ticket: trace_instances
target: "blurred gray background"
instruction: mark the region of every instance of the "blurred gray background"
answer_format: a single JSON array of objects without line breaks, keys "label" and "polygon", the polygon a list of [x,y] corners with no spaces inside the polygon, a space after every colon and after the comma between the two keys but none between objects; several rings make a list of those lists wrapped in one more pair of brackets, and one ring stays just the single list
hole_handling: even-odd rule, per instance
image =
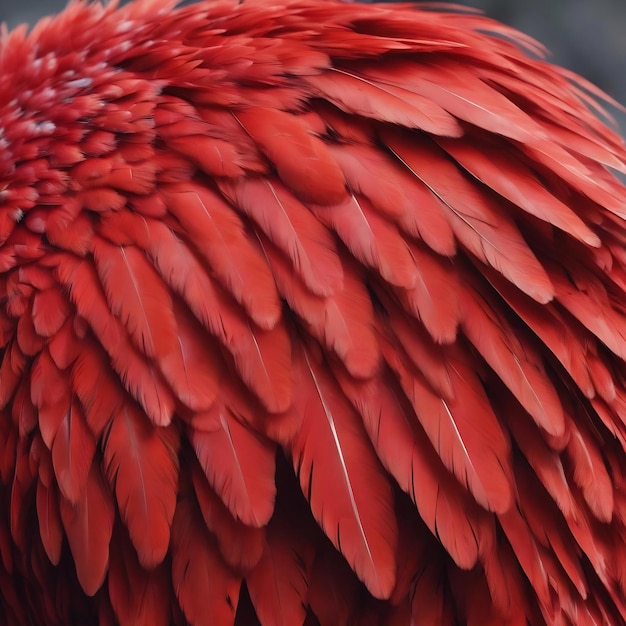
[{"label": "blurred gray background", "polygon": [[[551,52],[550,60],[575,70],[602,88],[621,103],[626,105],[626,0],[455,0],[459,4],[464,4],[482,9],[489,15],[511,25],[533,36],[547,46]],[[12,27],[22,22],[33,22],[43,15],[59,11],[66,5],[67,0],[0,0],[0,22],[5,21]],[[626,134],[626,115],[617,113],[623,134]]]}]

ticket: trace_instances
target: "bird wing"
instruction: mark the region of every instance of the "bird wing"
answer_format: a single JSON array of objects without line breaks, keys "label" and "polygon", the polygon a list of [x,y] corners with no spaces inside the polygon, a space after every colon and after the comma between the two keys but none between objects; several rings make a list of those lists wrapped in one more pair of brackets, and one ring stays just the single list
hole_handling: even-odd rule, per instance
[{"label": "bird wing", "polygon": [[310,0],[205,3],[179,8],[167,0],[141,0],[121,8],[73,3],[60,18],[0,38],[0,439],[0,595],[16,616],[50,572],[64,572],[45,588],[42,603],[59,624],[70,621],[72,601],[104,624],[235,624],[250,619],[270,624],[619,624],[626,618],[626,577],[623,560],[626,531],[626,307],[626,189],[611,170],[626,171],[625,143],[596,117],[603,94],[578,78],[537,58],[542,49],[527,37],[473,13]]}]

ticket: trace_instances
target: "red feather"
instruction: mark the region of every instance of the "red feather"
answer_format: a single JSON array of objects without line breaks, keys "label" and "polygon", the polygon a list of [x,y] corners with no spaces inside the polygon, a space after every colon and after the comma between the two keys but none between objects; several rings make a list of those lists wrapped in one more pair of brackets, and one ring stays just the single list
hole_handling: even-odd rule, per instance
[{"label": "red feather", "polygon": [[32,320],[37,334],[43,337],[50,337],[56,334],[66,321],[70,313],[70,309],[67,300],[58,288],[51,288],[34,295],[33,302]]},{"label": "red feather", "polygon": [[344,287],[334,295],[323,299],[312,294],[290,270],[282,256],[268,242],[264,242],[264,249],[270,262],[279,291],[294,312],[303,319],[309,332],[342,360],[350,373],[359,378],[371,375],[375,371],[380,359],[380,350],[374,329],[373,309],[366,290],[360,281],[361,271],[355,263],[345,262],[343,270],[344,278]]},{"label": "red feather", "polygon": [[[357,611],[360,598],[360,589],[344,559],[329,546],[327,542],[320,542],[317,548],[315,558],[311,572],[307,600],[320,626],[348,626]],[[308,626],[311,622],[307,620],[304,626]]]},{"label": "red feather", "polygon": [[453,164],[435,149],[420,141],[410,141],[396,133],[385,133],[385,141],[393,152],[448,210],[450,224],[457,238],[465,248],[482,261],[492,266],[523,291],[539,302],[546,303],[554,297],[554,289],[546,272],[520,234],[512,219],[502,212],[491,197],[464,178]]},{"label": "red feather", "polygon": [[[565,431],[565,422],[559,397],[547,375],[543,363],[533,346],[528,342],[522,343],[512,325],[498,314],[496,308],[483,296],[482,290],[472,285],[473,289],[464,288],[459,299],[463,313],[462,326],[466,336],[491,367],[540,427],[555,437],[562,436]],[[465,285],[472,284],[470,279],[465,281]]]},{"label": "red feather", "polygon": [[121,517],[127,527],[141,565],[145,568],[152,568],[161,563],[168,549],[170,538],[170,530],[176,506],[178,467],[177,457],[178,439],[176,431],[171,428],[155,430],[145,416],[130,402],[126,402],[112,420],[103,440],[105,469],[108,481],[114,489]]},{"label": "red feather", "polygon": [[[405,290],[397,289],[395,293],[406,311],[422,322],[435,342],[440,343],[452,343],[457,335],[458,325],[461,319],[461,307],[459,295],[459,278],[452,264],[441,259],[416,244],[412,244],[409,248],[417,269],[416,283],[413,288]],[[409,322],[414,325],[412,318]],[[402,316],[405,324],[407,320]]]},{"label": "red feather", "polygon": [[59,506],[59,493],[53,485],[47,487],[39,480],[37,486],[36,504],[40,535],[46,553],[52,564],[58,565],[60,559],[62,546],[63,536]]},{"label": "red feather", "polygon": [[550,607],[551,603],[548,585],[548,575],[541,553],[531,532],[517,507],[513,507],[505,514],[498,517],[503,530],[523,570],[535,593],[543,611],[551,613]]},{"label": "red feather", "polygon": [[239,422],[233,415],[230,407],[218,401],[210,411],[214,427],[210,430],[191,430],[190,439],[209,482],[235,518],[250,526],[259,527],[265,526],[272,515],[276,490],[274,482],[275,464],[275,447]]},{"label": "red feather", "polygon": [[543,137],[537,122],[503,95],[479,79],[474,74],[463,70],[462,66],[450,62],[444,63],[424,63],[419,66],[399,62],[378,68],[370,66],[367,70],[367,75],[388,85],[396,85],[427,99],[461,120],[467,121],[479,128],[523,142],[532,142]]},{"label": "red feather", "polygon": [[522,407],[513,400],[503,405],[503,414],[512,436],[540,481],[567,519],[571,519],[574,514],[575,506],[567,479],[562,461],[558,453],[547,445],[534,423],[530,420]]},{"label": "red feather", "polygon": [[136,624],[149,624],[153,626],[170,626],[170,583],[167,569],[163,566],[147,571],[141,567],[133,547],[126,537],[120,532],[116,532],[111,545],[110,564],[108,578],[108,587],[111,605],[120,626],[132,626]]},{"label": "red feather", "polygon": [[89,342],[83,342],[82,349],[73,364],[71,371],[72,388],[82,405],[86,420],[94,436],[99,439],[110,422],[121,408],[124,396],[122,386],[115,378],[106,354],[96,344]]},{"label": "red feather", "polygon": [[279,181],[245,180],[241,179],[235,184],[225,184],[221,186],[226,196],[253,220],[265,234],[290,260],[293,267],[310,290],[321,296],[330,296],[340,289],[343,283],[343,273],[335,242],[331,234]]},{"label": "red feather", "polygon": [[341,201],[345,195],[345,182],[342,172],[334,160],[326,144],[313,134],[302,120],[295,116],[282,111],[266,108],[250,107],[244,111],[237,113],[237,119],[258,145],[260,149],[274,164],[282,181],[304,200],[323,205],[334,204]]},{"label": "red feather", "polygon": [[93,596],[101,586],[106,576],[109,560],[109,543],[111,539],[115,512],[113,501],[96,465],[93,465],[87,479],[86,487],[79,501],[74,505],[62,497],[60,503],[61,518],[73,557],[79,582],[87,595]]},{"label": "red feather", "polygon": [[174,349],[167,355],[159,359],[159,366],[164,377],[169,384],[180,401],[194,411],[201,411],[209,409],[215,400],[218,390],[218,383],[223,365],[215,344],[206,337],[203,329],[182,304],[174,304],[174,314],[177,326],[177,343]]},{"label": "red feather", "polygon": [[314,515],[337,549],[341,550],[347,560],[375,597],[388,597],[393,589],[395,578],[394,554],[396,537],[396,530],[392,507],[390,487],[354,412],[328,374],[309,352],[305,350],[295,361],[296,385],[300,393],[295,399],[293,408],[301,421],[300,429],[288,447],[304,493],[309,501]]},{"label": "red feather", "polygon": [[98,239],[94,243],[94,255],[95,265],[112,313],[120,319],[139,350],[144,354],[150,357],[166,355],[172,351],[176,343],[176,327],[169,293],[143,254],[131,246],[115,246]]},{"label": "red feather", "polygon": [[229,510],[208,483],[205,475],[198,462],[190,460],[192,471],[192,480],[198,503],[207,528],[213,533],[218,543],[220,552],[226,563],[236,570],[249,570],[257,564],[262,555],[264,548],[265,529],[248,526],[233,517]]},{"label": "red feather", "polygon": [[301,626],[305,622],[309,572],[314,558],[314,547],[296,519],[291,519],[283,510],[268,525],[263,555],[258,563],[246,578],[246,582],[251,599],[262,626]]},{"label": "red feather", "polygon": [[[448,470],[454,474],[461,484],[468,488],[478,503],[490,510],[504,513],[511,505],[512,494],[510,470],[510,448],[480,382],[467,365],[450,354],[446,365],[452,396],[447,398],[433,391],[421,374],[415,371],[401,354],[389,347],[384,352],[390,366],[399,376],[401,385],[428,437]],[[473,419],[474,415],[480,415],[480,421]]]},{"label": "red feather", "polygon": [[438,135],[457,137],[462,134],[462,130],[456,119],[431,99],[418,96],[402,86],[394,86],[334,67],[331,72],[308,78],[308,82],[314,86],[318,93],[347,113],[352,113],[423,130]]},{"label": "red feather", "polygon": [[75,504],[79,502],[86,485],[96,449],[96,442],[86,423],[82,410],[78,402],[73,401],[68,408],[55,436],[51,450],[54,469],[60,492],[66,499]]},{"label": "red feather", "polygon": [[430,530],[442,543],[456,563],[462,568],[469,569],[475,565],[487,536],[486,516],[471,500],[441,463],[416,418],[411,407],[388,375],[373,381],[357,383],[336,369],[335,373],[343,390],[361,415],[368,434],[381,461],[402,488],[416,504],[419,514]]},{"label": "red feather", "polygon": [[440,145],[470,173],[483,183],[527,212],[554,225],[591,246],[600,246],[600,240],[570,208],[547,191],[524,164],[495,145],[473,140],[471,146],[466,143],[447,141],[439,141]]},{"label": "red feather", "polygon": [[48,351],[43,350],[32,367],[31,376],[31,400],[38,410],[39,428],[47,448],[52,449],[54,440],[70,406],[70,388],[66,378],[53,362]]},{"label": "red feather", "polygon": [[415,265],[409,247],[394,225],[389,223],[376,212],[367,198],[351,194],[339,205],[320,207],[312,207],[314,213],[321,222],[335,231],[357,260],[374,270],[387,282],[396,286],[410,288],[414,286],[416,281]]},{"label": "red feather", "polygon": [[569,418],[568,423],[568,428],[571,433],[566,451],[567,456],[573,469],[573,476],[575,483],[579,486],[586,501],[594,515],[602,522],[609,523],[612,519],[614,508],[613,482],[607,470],[600,450],[592,435],[582,423],[576,424]]},{"label": "red feather", "polygon": [[169,285],[182,297],[196,317],[227,349],[233,357],[238,371],[245,382],[269,409],[279,411],[288,408],[291,397],[290,352],[289,339],[282,324],[278,324],[270,331],[259,330],[245,317],[244,313],[217,284],[213,282],[194,254],[166,227],[155,222],[149,222],[151,243],[149,253],[160,273]]},{"label": "red feather", "polygon": [[197,251],[206,261],[222,284],[244,308],[255,323],[265,329],[273,329],[280,317],[280,306],[272,278],[257,247],[252,243],[236,213],[217,195],[198,185],[186,184],[167,188],[164,193],[169,212],[179,220],[186,232],[186,237],[194,244]]},{"label": "red feather", "polygon": [[225,565],[213,540],[207,532],[195,503],[187,498],[178,502],[172,528],[172,581],[175,593],[186,618],[191,626],[233,626],[235,619],[235,613],[239,597],[240,579]]},{"label": "red feather", "polygon": [[607,116],[599,89],[537,57],[545,52],[535,41],[472,11],[313,0],[273,3],[201,2],[178,10],[170,0],[145,1],[118,7],[72,3],[62,18],[0,36],[0,623],[10,626],[97,623],[101,626],[279,624],[299,626],[497,626],[621,625],[626,618],[626,368],[626,268],[625,187],[609,169],[626,172],[625,143],[594,114]]},{"label": "red feather", "polygon": [[[445,214],[445,209],[397,160],[369,145],[354,144],[350,143],[331,145],[332,152],[343,171],[350,189],[356,194],[360,194],[368,198],[374,208],[399,227],[403,233],[422,239],[432,249],[442,255],[454,255],[456,248],[454,234]],[[354,129],[354,120],[351,120],[349,129]],[[422,207],[419,212],[415,211],[416,206]]]}]

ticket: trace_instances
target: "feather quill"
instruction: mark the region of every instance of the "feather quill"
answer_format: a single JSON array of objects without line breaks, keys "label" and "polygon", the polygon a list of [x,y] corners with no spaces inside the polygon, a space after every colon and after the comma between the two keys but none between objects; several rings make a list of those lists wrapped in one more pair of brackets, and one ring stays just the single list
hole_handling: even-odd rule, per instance
[{"label": "feather quill", "polygon": [[295,365],[296,385],[300,392],[295,399],[293,408],[301,421],[300,429],[288,449],[299,478],[302,490],[309,501],[314,515],[335,546],[340,550],[374,596],[383,598],[389,596],[395,583],[395,567],[394,558],[396,530],[389,485],[356,415],[330,377],[306,350],[298,356]]}]

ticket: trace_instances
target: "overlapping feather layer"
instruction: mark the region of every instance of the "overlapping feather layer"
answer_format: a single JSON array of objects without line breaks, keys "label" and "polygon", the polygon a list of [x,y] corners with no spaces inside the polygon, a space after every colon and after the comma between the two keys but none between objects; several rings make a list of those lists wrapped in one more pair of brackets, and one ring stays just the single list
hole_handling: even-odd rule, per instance
[{"label": "overlapping feather layer", "polygon": [[103,626],[369,624],[393,625],[620,625],[626,618],[626,191],[609,170],[626,171],[625,145],[586,108],[601,110],[593,86],[536,58],[535,42],[474,14],[312,1],[202,3],[176,11],[168,2],[145,0],[121,9],[73,5],[60,17],[0,41],[0,407],[0,616],[6,625],[99,624]]}]

